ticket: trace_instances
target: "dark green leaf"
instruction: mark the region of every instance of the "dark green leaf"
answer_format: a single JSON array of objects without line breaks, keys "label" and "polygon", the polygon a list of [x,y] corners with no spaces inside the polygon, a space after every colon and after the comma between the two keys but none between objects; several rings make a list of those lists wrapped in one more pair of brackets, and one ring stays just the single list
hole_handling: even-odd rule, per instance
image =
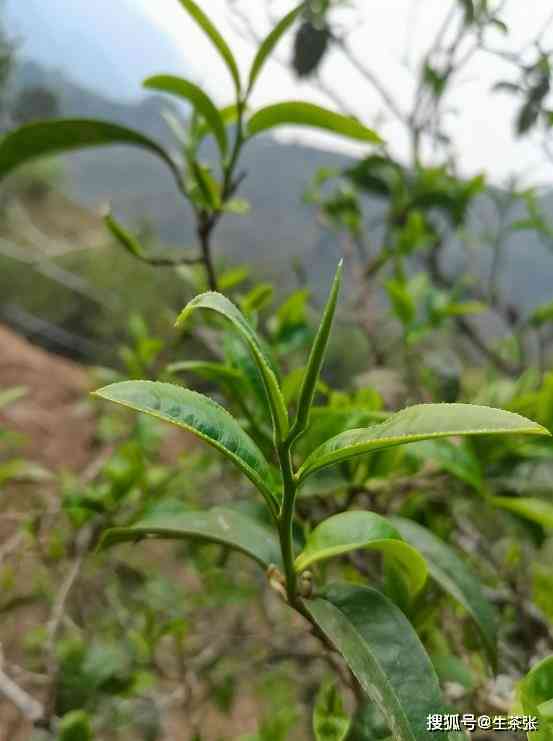
[{"label": "dark green leaf", "polygon": [[178,317],[176,325],[181,327],[192,312],[197,309],[205,309],[213,311],[227,318],[245,341],[250,349],[262,377],[272,413],[276,439],[279,442],[285,439],[288,432],[288,415],[284,400],[278,384],[275,366],[257,334],[237,307],[224,296],[215,292],[208,292],[195,297],[189,302]]},{"label": "dark green leaf", "polygon": [[259,47],[255,57],[249,74],[248,93],[252,90],[255,83],[267,59],[283,35],[292,25],[303,9],[305,3],[302,3],[281,19],[279,22],[264,40]]},{"label": "dark green leaf", "polygon": [[353,118],[342,115],[313,104],[299,101],[290,101],[269,106],[258,110],[249,120],[247,129],[250,136],[254,136],[264,131],[283,125],[307,126],[324,130],[353,139],[369,142],[375,144],[383,143],[378,135]]},{"label": "dark green leaf", "polygon": [[221,56],[227,67],[232,77],[237,93],[240,94],[241,86],[240,76],[235,59],[228,45],[222,36],[209,19],[193,0],[179,0],[184,9],[188,12],[198,25],[208,37]]},{"label": "dark green leaf", "polygon": [[223,507],[216,507],[206,511],[192,511],[184,509],[183,504],[177,501],[170,504],[162,503],[131,526],[108,529],[103,535],[99,547],[106,548],[124,542],[134,542],[147,537],[154,537],[164,539],[194,539],[221,544],[240,551],[249,556],[265,568],[272,564],[281,565],[280,545],[273,531],[256,520],[237,510]]},{"label": "dark green leaf", "polygon": [[384,518],[372,512],[356,511],[348,511],[329,517],[317,526],[307,537],[305,548],[295,560],[295,568],[299,573],[314,563],[359,549],[375,549],[394,559],[401,570],[402,575],[409,586],[410,592],[414,595],[420,591],[425,583],[427,575],[427,567],[424,559],[417,550],[403,540],[397,529]]},{"label": "dark green leaf", "polygon": [[439,585],[445,591],[461,604],[475,621],[483,640],[491,665],[495,668],[497,661],[497,616],[493,607],[484,596],[479,579],[450,547],[426,528],[410,520],[394,516],[389,518],[405,540],[415,547],[425,556],[430,575]]},{"label": "dark green leaf", "polygon": [[345,584],[336,584],[328,586],[322,598],[304,601],[304,605],[318,626],[342,655],[364,691],[377,706],[386,719],[395,741],[429,741],[448,738],[445,732],[426,731],[428,715],[445,712],[435,671],[415,631],[401,610],[379,592],[373,589]]},{"label": "dark green leaf", "polygon": [[6,134],[0,142],[0,178],[4,177],[17,167],[35,158],[50,155],[65,153],[85,148],[115,145],[128,145],[141,147],[156,155],[168,165],[179,186],[181,179],[177,166],[165,151],[156,143],[142,134],[118,125],[101,121],[81,119],[63,120],[33,123],[22,127]]},{"label": "dark green leaf", "polygon": [[94,395],[172,423],[189,431],[217,449],[235,463],[264,496],[270,508],[275,511],[275,498],[271,485],[273,478],[269,465],[256,444],[225,409],[214,401],[203,395],[171,384],[146,381],[127,381],[100,388]]},{"label": "dark green leaf", "polygon": [[205,120],[216,138],[222,158],[226,156],[228,147],[227,136],[223,119],[218,109],[206,93],[196,85],[182,78],[168,75],[159,75],[147,79],[144,83],[145,88],[157,90],[178,96],[189,101]]},{"label": "dark green leaf", "polygon": [[451,404],[421,404],[409,407],[393,415],[383,423],[368,428],[349,430],[331,438],[311,453],[300,469],[299,474],[300,482],[315,471],[332,464],[375,450],[421,440],[460,435],[506,434],[511,433],[545,435],[551,434],[545,428],[517,414],[485,406],[455,403]]}]

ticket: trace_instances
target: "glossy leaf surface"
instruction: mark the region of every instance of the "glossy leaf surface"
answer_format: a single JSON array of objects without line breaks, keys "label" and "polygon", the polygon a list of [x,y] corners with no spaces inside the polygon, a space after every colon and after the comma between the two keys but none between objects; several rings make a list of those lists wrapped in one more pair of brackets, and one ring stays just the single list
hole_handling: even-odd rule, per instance
[{"label": "glossy leaf surface", "polygon": [[474,620],[480,632],[491,665],[495,668],[497,660],[497,616],[494,608],[484,595],[480,581],[451,547],[426,528],[408,519],[392,516],[390,520],[406,541],[416,548],[425,556],[430,575],[444,591],[461,604]]},{"label": "glossy leaf surface", "polygon": [[147,381],[127,381],[107,386],[96,391],[94,395],[172,423],[192,433],[217,449],[234,462],[261,492],[270,506],[274,509],[275,500],[270,484],[273,478],[269,465],[256,444],[227,411],[213,400],[201,394],[171,384]]},{"label": "glossy leaf surface", "polygon": [[180,185],[180,174],[175,164],[166,152],[157,143],[140,133],[119,125],[101,121],[82,119],[68,119],[64,120],[32,123],[6,134],[0,141],[0,178],[4,177],[20,165],[39,157],[65,153],[86,148],[115,145],[125,145],[138,146],[158,156],[171,170]]},{"label": "glossy leaf surface", "polygon": [[106,548],[119,543],[132,542],[148,537],[154,537],[164,539],[194,539],[221,544],[240,551],[249,556],[266,569],[270,564],[280,565],[281,558],[278,540],[271,529],[243,513],[233,509],[222,507],[216,507],[206,511],[195,511],[185,510],[180,502],[174,502],[169,506],[165,503],[159,506],[129,527],[111,528],[104,533],[100,542],[100,548]]},{"label": "glossy leaf surface", "polygon": [[265,107],[253,114],[248,123],[247,130],[249,135],[253,136],[276,127],[284,125],[307,126],[323,130],[352,139],[377,144],[382,143],[380,137],[372,130],[367,128],[357,120],[310,103],[297,101],[289,101]]},{"label": "glossy leaf surface", "polygon": [[431,732],[426,730],[427,715],[444,712],[437,676],[420,640],[402,611],[382,594],[374,589],[346,584],[334,584],[325,589],[324,598],[303,601],[304,605],[318,626],[341,654],[363,689],[385,717],[395,741],[430,741],[434,739],[447,739],[447,734],[441,731]]},{"label": "glossy leaf surface", "polygon": [[330,439],[317,448],[306,460],[299,471],[300,481],[313,472],[322,468],[359,455],[383,448],[429,439],[461,435],[507,434],[511,433],[545,435],[550,434],[545,428],[517,414],[485,406],[458,403],[444,404],[420,404],[409,407],[393,415],[383,423],[371,427],[349,430]]},{"label": "glossy leaf surface", "polygon": [[144,83],[144,87],[175,95],[189,101],[205,120],[215,137],[222,157],[226,156],[228,146],[226,130],[221,114],[207,94],[198,86],[182,78],[169,75],[161,75],[148,78]]},{"label": "glossy leaf surface", "polygon": [[223,295],[215,292],[207,292],[200,295],[191,300],[181,313],[177,320],[177,326],[182,326],[190,314],[196,309],[204,309],[213,311],[229,320],[247,344],[255,360],[263,381],[271,409],[277,440],[282,441],[288,433],[288,414],[277,379],[276,369],[272,360],[255,331],[238,308]]},{"label": "glossy leaf surface", "polygon": [[410,545],[404,541],[397,529],[384,518],[372,512],[356,511],[349,511],[332,516],[322,522],[308,536],[304,550],[295,560],[296,571],[302,571],[314,563],[359,549],[372,549],[377,550],[394,559],[398,564],[411,592],[415,595],[424,585],[428,573],[424,558]]}]

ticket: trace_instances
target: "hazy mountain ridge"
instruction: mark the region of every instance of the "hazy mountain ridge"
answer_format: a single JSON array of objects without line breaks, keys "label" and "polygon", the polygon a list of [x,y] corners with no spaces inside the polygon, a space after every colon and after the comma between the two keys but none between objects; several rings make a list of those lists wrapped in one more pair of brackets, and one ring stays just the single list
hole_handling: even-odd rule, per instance
[{"label": "hazy mountain ridge", "polygon": [[[342,167],[349,161],[347,157],[303,145],[281,144],[266,136],[249,142],[241,164],[247,175],[240,194],[251,202],[253,210],[245,217],[228,215],[222,222],[216,237],[216,258],[232,263],[245,261],[254,265],[265,275],[289,275],[290,260],[296,256],[309,268],[310,279],[316,289],[326,284],[340,250],[339,239],[325,231],[317,224],[315,210],[302,202],[302,196],[316,170],[321,167]],[[115,147],[108,150],[92,150],[67,157],[68,194],[84,205],[95,208],[102,202],[110,201],[116,213],[130,224],[147,222],[164,242],[174,245],[192,246],[195,242],[193,224],[188,207],[179,194],[167,169],[152,156],[130,147]],[[58,94],[61,114],[66,117],[88,117],[114,121],[139,130],[170,148],[176,148],[175,140],[162,116],[163,110],[171,106],[170,100],[160,96],[150,95],[135,103],[115,101],[83,88],[57,72],[51,72],[35,64],[21,66],[18,76],[20,84],[43,75],[42,82],[51,86]],[[553,259],[533,232],[519,232],[511,238],[504,283],[509,300],[526,308],[551,299],[551,281]],[[552,212],[553,196],[545,198],[547,212]],[[453,266],[457,261],[453,249],[448,258]]]}]

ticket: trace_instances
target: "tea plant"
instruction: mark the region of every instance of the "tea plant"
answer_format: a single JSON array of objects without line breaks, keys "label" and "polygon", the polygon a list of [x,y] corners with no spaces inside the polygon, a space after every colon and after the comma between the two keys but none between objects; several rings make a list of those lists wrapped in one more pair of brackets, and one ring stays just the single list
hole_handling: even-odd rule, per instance
[{"label": "tea plant", "polygon": [[[148,381],[124,381],[97,390],[96,396],[174,424],[190,432],[222,453],[246,476],[265,501],[266,517],[257,517],[247,507],[227,505],[193,512],[174,502],[160,502],[130,526],[108,529],[101,538],[101,547],[153,537],[172,539],[196,539],[220,544],[249,556],[265,569],[271,585],[293,609],[303,616],[326,647],[342,655],[359,688],[381,709],[394,739],[422,739],[448,736],[427,730],[427,715],[444,712],[437,675],[408,616],[414,614],[429,575],[461,604],[477,622],[492,666],[496,660],[494,614],[469,570],[438,538],[416,523],[397,517],[387,519],[372,511],[348,511],[333,515],[310,529],[301,527],[296,508],[298,493],[322,471],[355,458],[412,442],[456,436],[515,434],[548,435],[547,429],[515,413],[489,407],[465,404],[421,404],[406,408],[375,425],[343,430],[310,450],[298,461],[296,451],[302,438],[309,435],[310,418],[337,303],[342,269],[340,264],[312,347],[298,394],[294,419],[290,419],[276,365],[266,344],[239,309],[222,295],[211,291],[197,296],[181,312],[176,325],[181,328],[193,312],[203,309],[227,320],[249,350],[265,393],[272,438],[270,451],[264,440],[259,443],[216,401],[192,390],[171,384]],[[323,583],[311,569],[326,560],[361,549],[376,551],[384,557],[385,588],[354,583]]]}]

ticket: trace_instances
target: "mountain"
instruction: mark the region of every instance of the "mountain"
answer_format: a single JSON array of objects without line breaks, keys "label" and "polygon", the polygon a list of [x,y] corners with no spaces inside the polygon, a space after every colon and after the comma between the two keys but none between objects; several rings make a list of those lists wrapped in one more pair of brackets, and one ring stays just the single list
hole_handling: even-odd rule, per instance
[{"label": "mountain", "polygon": [[148,76],[163,71],[179,74],[187,74],[186,56],[176,41],[153,22],[139,4],[131,0],[95,0],[91,2],[70,0],[4,0],[1,9],[3,24],[9,37],[16,40],[20,57],[60,70],[65,77],[105,95],[120,100],[141,97],[141,81]]},{"label": "mountain", "polygon": [[[308,267],[310,282],[318,294],[324,291],[341,249],[339,239],[318,225],[313,208],[303,204],[302,196],[314,173],[321,167],[340,168],[351,162],[347,157],[303,145],[283,144],[262,136],[251,141],[245,149],[242,165],[247,174],[239,193],[251,203],[252,208],[247,217],[226,215],[216,233],[215,258],[231,264],[246,262],[254,265],[259,274],[285,281],[290,278],[290,263],[296,256]],[[115,147],[105,150],[91,150],[66,157],[67,193],[81,204],[93,209],[110,200],[116,214],[129,225],[146,224],[168,245],[192,247],[195,243],[194,227],[189,208],[177,191],[170,173],[156,158],[130,147]],[[142,131],[167,147],[175,147],[175,141],[161,114],[172,104],[165,97],[153,96],[133,102],[115,101],[66,79],[62,74],[36,64],[26,63],[17,72],[16,83],[20,86],[37,80],[55,90],[59,99],[61,115],[68,117],[92,117],[117,122]],[[512,235],[506,255],[503,288],[512,303],[528,309],[551,299],[551,255],[533,232],[519,232]],[[474,275],[485,275],[492,255],[483,250],[469,255]],[[452,274],[464,255],[457,245],[451,245],[446,256],[446,265]],[[492,215],[482,202],[478,222],[480,230],[491,222]],[[546,212],[553,210],[553,194],[544,198]],[[367,200],[367,214],[376,212],[377,204]],[[214,152],[208,148],[205,155],[208,159]],[[368,238],[376,241],[377,235],[369,233]]]}]

